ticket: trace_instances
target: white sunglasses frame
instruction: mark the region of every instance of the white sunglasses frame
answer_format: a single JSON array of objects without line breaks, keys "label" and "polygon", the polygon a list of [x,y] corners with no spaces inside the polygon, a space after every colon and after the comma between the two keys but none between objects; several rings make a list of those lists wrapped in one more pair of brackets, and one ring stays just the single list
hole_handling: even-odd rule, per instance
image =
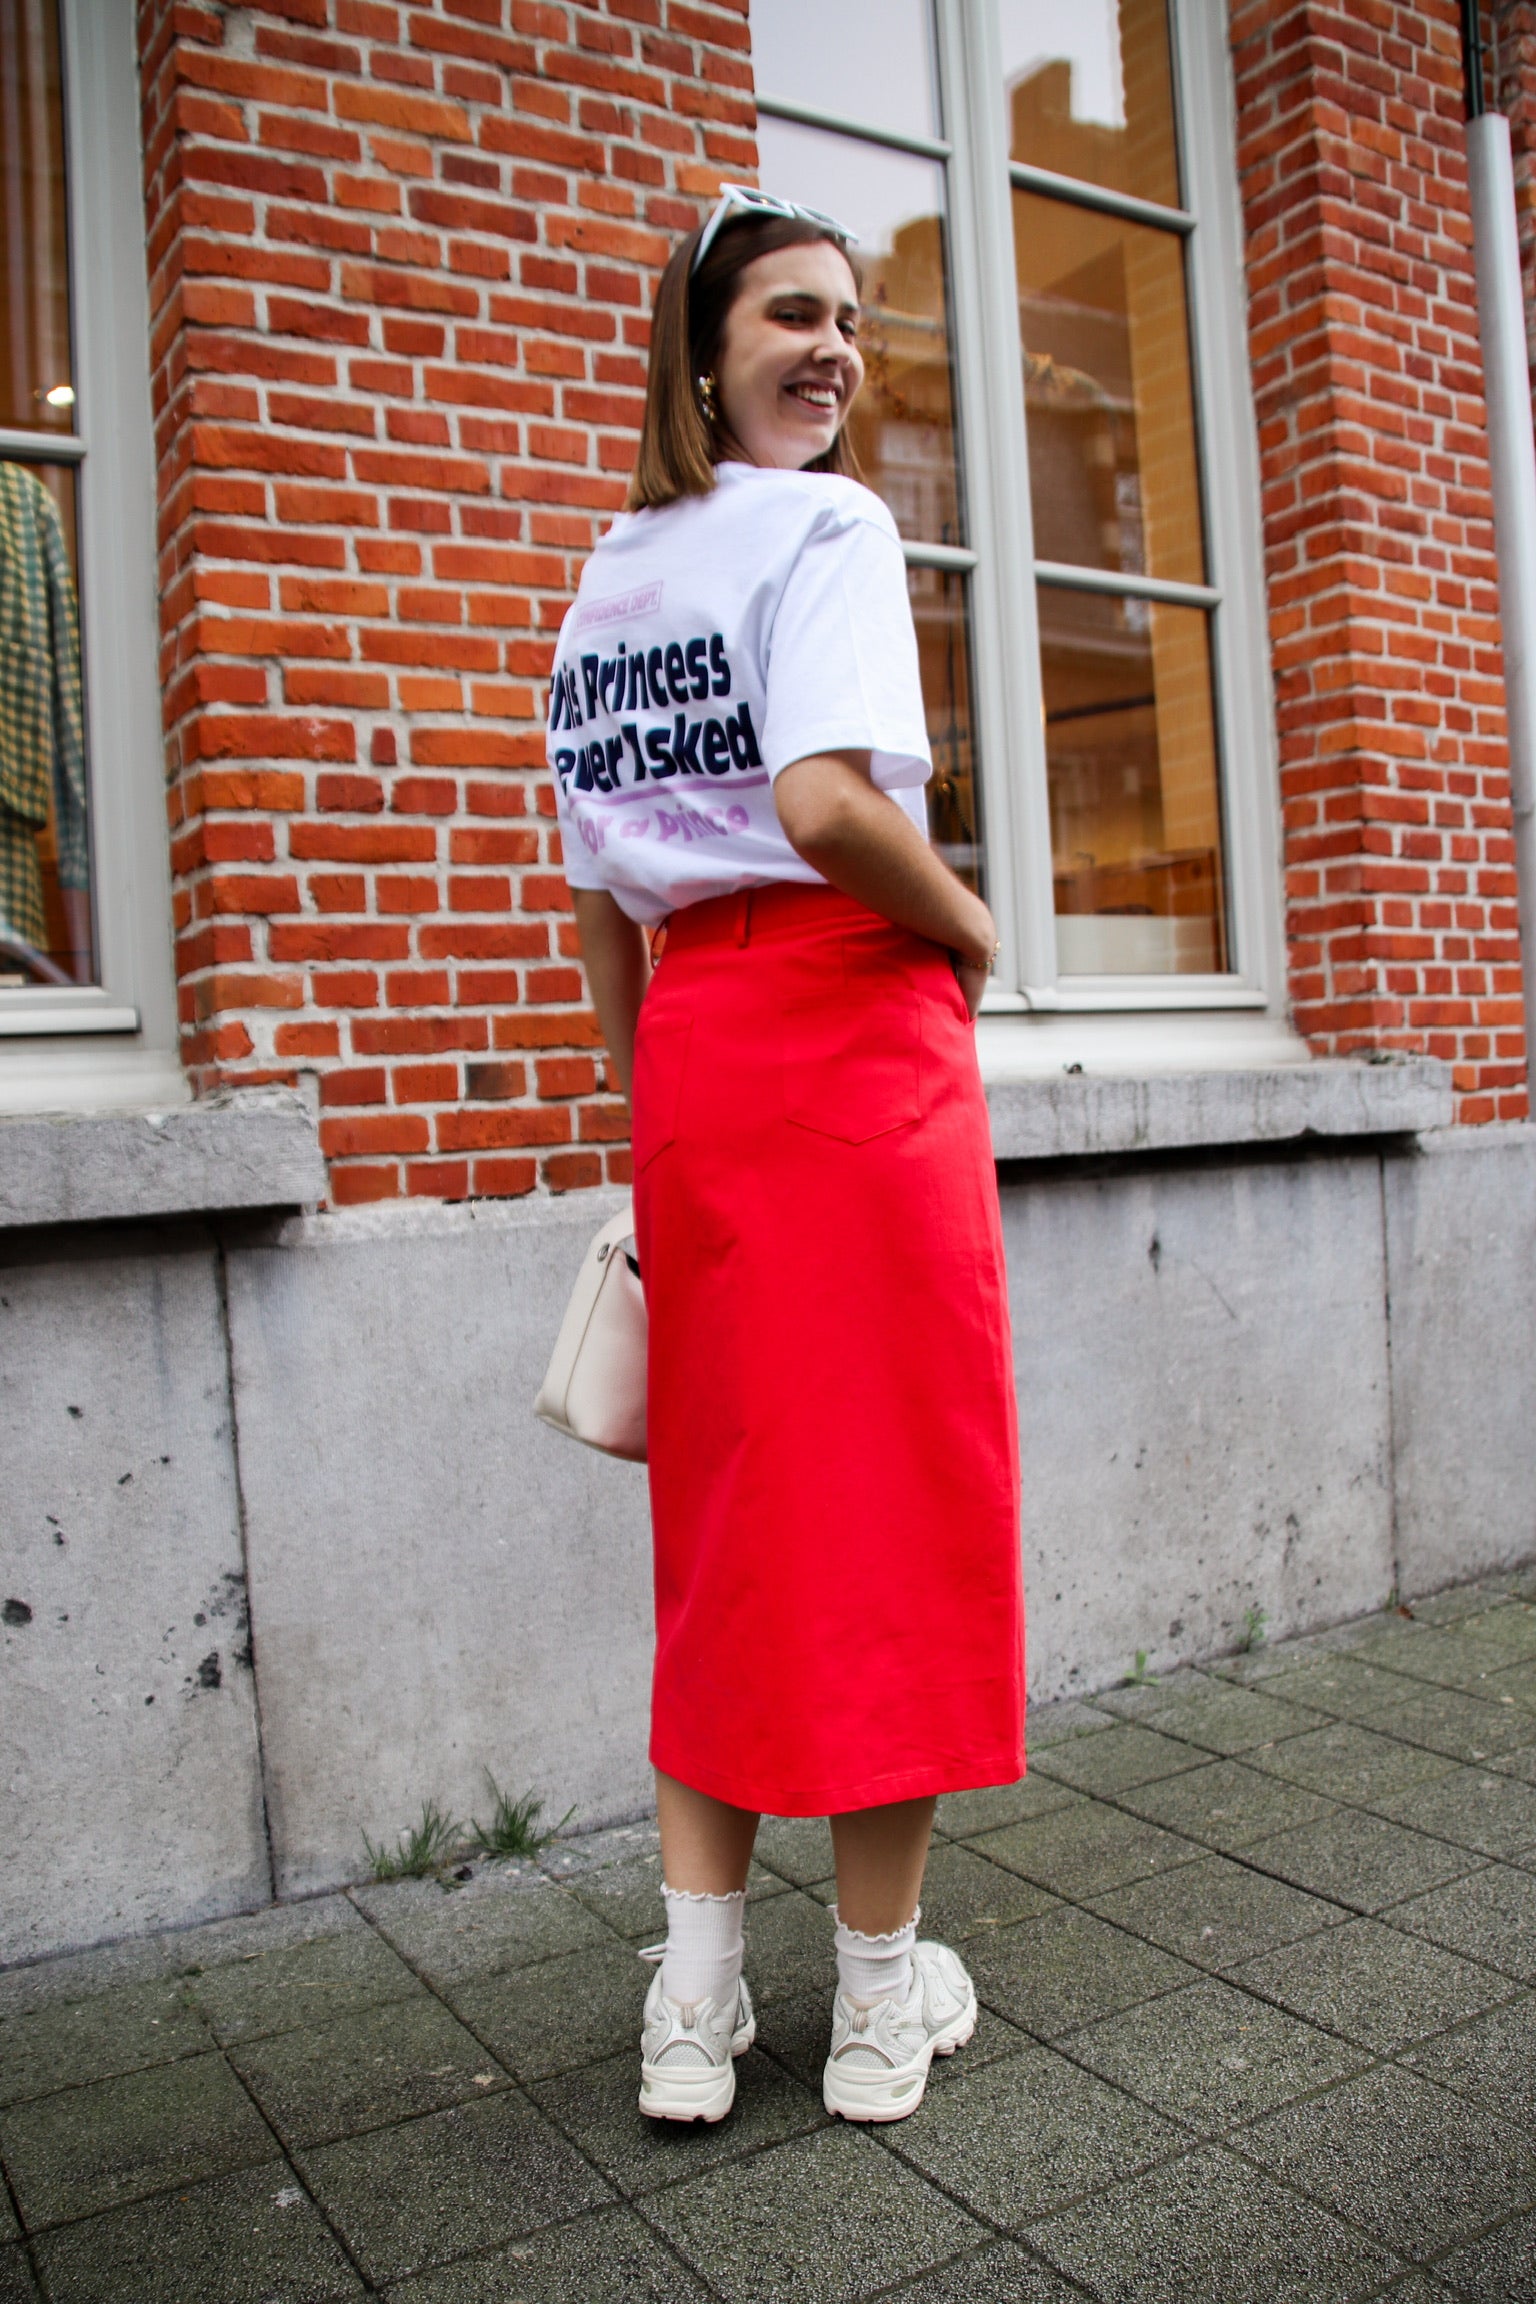
[{"label": "white sunglasses frame", "polygon": [[690,264],[690,279],[696,274],[719,232],[733,214],[783,216],[825,227],[834,238],[848,246],[859,246],[858,235],[826,213],[760,190],[755,187],[727,183],[722,185],[717,203],[702,231]]}]

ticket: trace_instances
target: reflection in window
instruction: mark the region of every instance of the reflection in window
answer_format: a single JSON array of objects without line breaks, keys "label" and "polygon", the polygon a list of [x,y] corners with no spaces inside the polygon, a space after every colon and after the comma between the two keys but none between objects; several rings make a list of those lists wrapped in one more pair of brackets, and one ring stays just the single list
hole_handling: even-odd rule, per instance
[{"label": "reflection in window", "polygon": [[1203,610],[1040,585],[1039,611],[1058,959],[1062,974],[1212,973],[1226,966],[1220,820],[1208,618]]},{"label": "reflection in window", "polygon": [[1167,206],[1179,205],[1179,178],[1166,0],[998,0],[1005,84],[1008,91],[1011,159]]},{"label": "reflection in window", "polygon": [[0,470],[0,990],[36,983],[90,982],[93,976],[85,731],[77,594],[76,461],[64,462],[75,425],[70,349],[62,87],[56,0],[0,0],[0,421],[12,432]]},{"label": "reflection in window", "polygon": [[762,186],[832,214],[859,234],[858,258],[863,278],[860,346],[866,365],[865,384],[848,423],[865,481],[888,502],[904,538],[951,543],[963,541],[951,367],[942,165],[931,160],[766,116],[758,123]]},{"label": "reflection in window", "polygon": [[1035,548],[1039,558],[1200,584],[1205,574],[1182,244],[1176,235],[1015,190],[1014,233],[1024,356]]},{"label": "reflection in window", "polygon": [[985,894],[969,656],[969,626],[964,578],[949,572],[918,566],[909,569],[908,584],[915,624],[933,770],[927,790],[929,833],[944,861],[976,892]]}]

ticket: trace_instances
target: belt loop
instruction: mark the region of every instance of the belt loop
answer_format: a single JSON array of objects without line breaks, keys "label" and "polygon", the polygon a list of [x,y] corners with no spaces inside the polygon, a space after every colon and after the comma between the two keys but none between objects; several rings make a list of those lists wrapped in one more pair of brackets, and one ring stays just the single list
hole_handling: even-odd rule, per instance
[{"label": "belt loop", "polygon": [[738,896],[738,915],[736,940],[738,947],[745,947],[749,940],[750,934],[753,900],[753,890],[747,889]]}]

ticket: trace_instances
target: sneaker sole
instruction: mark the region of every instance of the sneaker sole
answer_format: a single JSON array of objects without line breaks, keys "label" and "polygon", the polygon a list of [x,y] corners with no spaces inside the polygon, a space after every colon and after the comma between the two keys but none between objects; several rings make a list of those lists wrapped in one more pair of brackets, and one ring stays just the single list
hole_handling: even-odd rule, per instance
[{"label": "sneaker sole", "polygon": [[745,2054],[755,2040],[755,2018],[735,2033],[731,2045],[731,2059],[723,2069],[687,2074],[653,2068],[643,2063],[639,2108],[645,2117],[687,2123],[701,2120],[709,2124],[721,2121],[732,2108],[736,2090],[734,2060]]},{"label": "sneaker sole", "polygon": [[909,2066],[890,2072],[862,2075],[837,2067],[830,2057],[824,2070],[823,2099],[827,2114],[856,2122],[886,2122],[904,2119],[917,2109],[924,2097],[930,2065],[934,2057],[947,2057],[966,2044],[975,2032],[978,2012],[975,1992],[972,1986],[966,2007],[928,2042],[925,2052]]}]

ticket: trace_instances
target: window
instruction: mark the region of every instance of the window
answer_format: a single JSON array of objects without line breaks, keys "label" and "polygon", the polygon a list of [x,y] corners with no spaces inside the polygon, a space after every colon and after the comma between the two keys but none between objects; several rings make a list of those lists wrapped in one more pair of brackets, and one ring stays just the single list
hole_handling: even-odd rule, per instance
[{"label": "window", "polygon": [[74,0],[0,0],[0,1108],[15,1110],[81,1102],[162,1101],[185,1093],[176,1064],[155,648],[147,319],[136,112],[137,76],[129,13]]},{"label": "window", "polygon": [[851,422],[866,477],[891,506],[905,543],[935,759],[930,824],[942,852],[992,903],[1003,942],[989,1013],[1227,1015],[1229,1061],[1296,1049],[1283,1027],[1272,745],[1258,542],[1256,456],[1247,376],[1224,9],[1214,0],[962,0],[752,0],[762,183],[842,217],[861,235],[867,389]]}]

